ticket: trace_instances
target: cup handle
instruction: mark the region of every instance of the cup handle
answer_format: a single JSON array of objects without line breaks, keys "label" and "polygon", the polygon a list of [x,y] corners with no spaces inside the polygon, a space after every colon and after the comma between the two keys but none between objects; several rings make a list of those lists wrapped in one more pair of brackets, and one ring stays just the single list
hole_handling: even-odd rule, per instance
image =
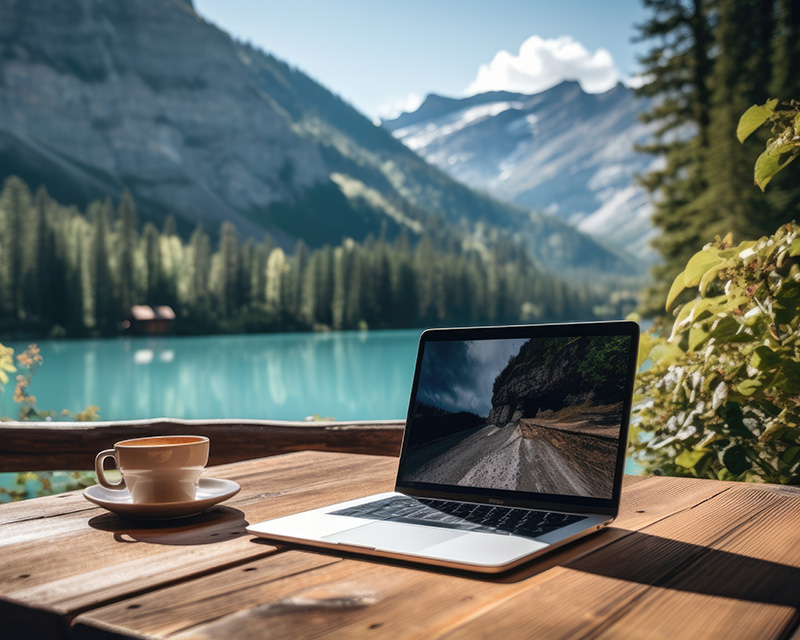
[{"label": "cup handle", "polygon": [[125,488],[124,478],[117,483],[112,483],[105,477],[103,465],[106,458],[114,458],[115,452],[112,448],[98,453],[95,460],[95,469],[98,481],[103,486],[110,489],[120,490]]}]

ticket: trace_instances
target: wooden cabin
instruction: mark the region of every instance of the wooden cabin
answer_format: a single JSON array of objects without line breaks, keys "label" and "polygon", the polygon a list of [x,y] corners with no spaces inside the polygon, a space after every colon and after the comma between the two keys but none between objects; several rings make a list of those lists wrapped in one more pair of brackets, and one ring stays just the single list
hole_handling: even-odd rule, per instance
[{"label": "wooden cabin", "polygon": [[172,333],[173,329],[173,325],[176,315],[173,309],[167,305],[161,305],[153,307],[148,305],[135,305],[131,307],[129,320],[124,327],[128,332],[134,335],[167,335]]}]

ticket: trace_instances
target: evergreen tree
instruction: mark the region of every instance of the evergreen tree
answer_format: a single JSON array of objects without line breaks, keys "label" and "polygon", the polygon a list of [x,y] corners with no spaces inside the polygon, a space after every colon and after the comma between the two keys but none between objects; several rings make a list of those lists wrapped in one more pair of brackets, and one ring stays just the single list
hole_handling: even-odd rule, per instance
[{"label": "evergreen tree", "polygon": [[320,260],[320,254],[316,252],[312,254],[304,275],[301,290],[299,309],[299,317],[302,323],[308,326],[314,325],[316,321],[317,303],[316,295],[317,291],[319,270],[317,266]]},{"label": "evergreen tree", "polygon": [[122,195],[118,209],[118,221],[117,248],[119,259],[119,289],[120,311],[121,317],[126,317],[130,312],[131,308],[138,298],[135,286],[135,274],[134,254],[138,241],[138,220],[134,201],[129,191],[125,189]]},{"label": "evergreen tree", "polygon": [[[469,281],[469,294],[468,298],[469,304],[469,315],[470,323],[478,322],[482,316],[486,306],[486,294],[487,286],[483,261],[479,253],[473,252],[469,258],[469,262],[467,266],[467,273]],[[532,280],[539,282],[538,278]]]},{"label": "evergreen tree", "polygon": [[331,306],[332,327],[336,330],[344,329],[347,292],[348,255],[344,247],[336,247],[333,253],[333,289]]},{"label": "evergreen tree", "polygon": [[[416,282],[417,287],[416,296],[419,318],[420,323],[427,325],[434,325],[434,310],[436,291],[434,274],[436,251],[429,236],[424,236],[418,244],[415,251],[413,269],[418,276]],[[425,277],[418,277],[422,273]]]},{"label": "evergreen tree", "polygon": [[160,288],[161,292],[160,303],[176,307],[179,303],[178,289],[182,274],[180,270],[183,263],[183,244],[177,235],[162,235],[159,239],[159,247],[161,255],[161,274],[162,280]]},{"label": "evergreen tree", "polygon": [[258,307],[263,305],[265,301],[266,273],[266,266],[269,254],[275,244],[269,245],[266,242],[260,243],[255,246],[250,267],[250,287],[249,298],[253,306]]},{"label": "evergreen tree", "polygon": [[235,227],[230,222],[224,222],[220,230],[220,246],[219,250],[222,268],[222,279],[218,296],[220,307],[223,317],[230,317],[239,307],[238,293],[239,289],[239,267],[238,244]]},{"label": "evergreen tree", "polygon": [[177,229],[176,222],[175,218],[173,214],[169,214],[165,218],[162,231],[162,236],[168,237],[173,236],[177,236]]},{"label": "evergreen tree", "polygon": [[253,271],[253,265],[256,258],[256,246],[253,238],[248,238],[241,245],[239,251],[239,259],[237,275],[237,298],[241,306],[246,307],[252,306],[253,300],[251,288],[251,282]]},{"label": "evergreen tree", "polygon": [[770,50],[773,28],[773,4],[767,0],[761,0],[756,12],[751,0],[719,0],[719,17],[715,40],[718,53],[714,62],[712,82],[710,137],[704,168],[707,192],[702,199],[705,234],[704,240],[691,248],[694,252],[717,235],[723,236],[730,231],[738,241],[762,235],[767,203],[760,191],[754,187],[752,177],[752,158],[757,157],[763,143],[754,136],[743,145],[738,142],[735,133],[740,116],[751,104],[764,102],[769,98],[768,87],[771,66]]},{"label": "evergreen tree", "polygon": [[48,211],[50,200],[45,187],[40,187],[36,193],[30,215],[25,241],[25,305],[27,312],[40,319],[49,317],[48,297],[51,291],[53,257],[52,234],[48,219]]},{"label": "evergreen tree", "polygon": [[203,230],[202,226],[198,225],[191,237],[190,242],[192,262],[192,275],[191,292],[189,302],[190,307],[198,313],[203,314],[209,311],[210,302],[208,293],[210,289],[211,256],[212,254],[210,241],[208,236]]},{"label": "evergreen tree", "polygon": [[332,305],[334,284],[333,279],[333,251],[331,247],[326,245],[315,254],[318,257],[316,265],[315,312],[316,321],[330,327],[332,323]]},{"label": "evergreen tree", "polygon": [[285,254],[281,248],[275,248],[270,253],[267,261],[265,295],[265,301],[267,310],[274,316],[279,316],[282,310],[283,296],[282,287],[283,285],[284,273],[287,267]]},{"label": "evergreen tree", "polygon": [[95,306],[97,299],[95,294],[96,288],[96,262],[91,254],[93,233],[90,223],[84,218],[79,218],[75,227],[75,246],[77,254],[77,270],[79,275],[80,289],[80,298],[82,309],[81,328],[92,330],[97,327]]},{"label": "evergreen tree", "polygon": [[364,265],[364,261],[361,252],[357,246],[353,245],[348,252],[345,292],[345,300],[344,321],[343,328],[355,328],[359,327],[360,321],[364,321],[362,302],[363,304],[362,282]]},{"label": "evergreen tree", "polygon": [[73,291],[69,283],[69,276],[70,266],[67,260],[68,229],[69,219],[65,209],[50,200],[48,205],[47,244],[47,252],[49,256],[48,274],[45,278],[43,297],[44,298],[45,318],[60,330],[65,330],[71,321],[70,306]]},{"label": "evergreen tree", "polygon": [[31,205],[31,196],[27,185],[19,177],[13,176],[6,180],[0,199],[0,218],[3,241],[1,259],[5,290],[2,296],[4,307],[4,313],[18,319],[23,318],[25,314],[23,293],[25,258],[24,252],[25,248],[24,235],[25,224],[29,214]]},{"label": "evergreen tree", "polygon": [[391,263],[391,281],[392,293],[396,309],[394,315],[398,326],[403,327],[415,326],[417,320],[416,291],[416,282],[409,245],[406,236],[405,240],[400,240],[395,246]]},{"label": "evergreen tree", "polygon": [[114,296],[114,288],[112,280],[109,259],[109,216],[111,208],[110,200],[103,203],[93,202],[89,208],[89,212],[93,228],[91,238],[89,261],[88,285],[90,289],[89,294],[92,300],[93,323],[87,323],[87,326],[95,326],[103,333],[107,334],[113,332],[117,319],[117,306]]},{"label": "evergreen tree", "polygon": [[213,303],[213,312],[215,317],[219,320],[224,320],[226,310],[220,307],[220,298],[224,295],[225,283],[225,276],[222,255],[219,251],[212,254],[210,260],[208,283],[209,298]]},{"label": "evergreen tree", "polygon": [[388,246],[382,241],[376,246],[373,267],[373,285],[375,289],[374,299],[378,302],[375,309],[375,322],[385,325],[389,323],[393,325],[396,320],[397,302],[393,294],[392,277]]},{"label": "evergreen tree", "polygon": [[653,144],[642,147],[642,151],[664,156],[666,166],[643,177],[642,182],[649,191],[657,194],[652,222],[663,231],[653,244],[664,260],[653,268],[654,285],[646,291],[642,309],[649,313],[660,311],[672,280],[682,269],[688,259],[706,240],[706,227],[702,217],[702,203],[699,199],[706,189],[702,167],[710,135],[710,82],[715,0],[643,0],[644,6],[652,12],[651,18],[640,26],[640,39],[650,41],[653,46],[641,60],[648,82],[637,91],[639,95],[655,99],[651,110],[644,117],[645,122],[659,122]]},{"label": "evergreen tree", "polygon": [[148,221],[144,226],[142,233],[142,238],[143,250],[146,267],[146,292],[145,297],[148,304],[163,304],[162,288],[160,236],[156,227]]},{"label": "evergreen tree", "polygon": [[307,268],[309,257],[309,251],[307,246],[302,240],[298,240],[296,247],[294,256],[287,262],[287,268],[284,272],[283,297],[283,305],[286,312],[289,316],[295,317],[299,317],[300,311],[300,304],[304,275]]}]

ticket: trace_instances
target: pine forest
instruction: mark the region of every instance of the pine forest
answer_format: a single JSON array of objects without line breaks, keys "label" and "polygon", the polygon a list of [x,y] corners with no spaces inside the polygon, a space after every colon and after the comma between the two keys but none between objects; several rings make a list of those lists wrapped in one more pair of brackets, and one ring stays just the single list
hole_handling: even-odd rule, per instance
[{"label": "pine forest", "polygon": [[[0,302],[5,334],[19,326],[48,336],[114,335],[120,333],[133,304],[170,305],[177,314],[176,332],[185,333],[280,331],[322,329],[401,328],[440,324],[506,323],[584,318],[620,313],[610,306],[607,289],[568,283],[542,271],[513,240],[500,241],[492,251],[482,246],[465,250],[451,239],[436,244],[425,236],[413,246],[405,235],[390,243],[382,238],[367,238],[362,244],[349,240],[336,247],[326,246],[311,251],[301,240],[292,253],[282,250],[269,235],[260,242],[239,240],[233,225],[224,222],[214,237],[198,226],[187,241],[178,236],[173,219],[169,216],[160,230],[150,222],[139,225],[134,201],[126,191],[116,209],[110,201],[92,202],[84,213],[51,200],[42,187],[32,196],[28,186],[16,176],[6,180],[0,199]],[[613,298],[618,305],[630,304],[630,298]]]}]

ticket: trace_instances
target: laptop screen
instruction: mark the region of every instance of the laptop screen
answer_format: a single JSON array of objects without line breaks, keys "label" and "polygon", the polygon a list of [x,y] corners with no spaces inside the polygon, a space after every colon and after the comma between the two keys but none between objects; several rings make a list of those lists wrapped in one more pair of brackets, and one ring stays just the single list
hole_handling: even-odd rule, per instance
[{"label": "laptop screen", "polygon": [[[636,341],[630,329],[633,323],[596,323],[587,325],[556,325],[517,331],[525,335],[514,336],[512,329],[481,335],[481,329],[466,330],[456,339],[446,331],[422,339],[397,485],[422,488],[448,488],[459,494],[526,496],[539,499],[562,498],[605,502],[615,497],[627,428]],[[611,327],[627,326],[620,334]]]}]

